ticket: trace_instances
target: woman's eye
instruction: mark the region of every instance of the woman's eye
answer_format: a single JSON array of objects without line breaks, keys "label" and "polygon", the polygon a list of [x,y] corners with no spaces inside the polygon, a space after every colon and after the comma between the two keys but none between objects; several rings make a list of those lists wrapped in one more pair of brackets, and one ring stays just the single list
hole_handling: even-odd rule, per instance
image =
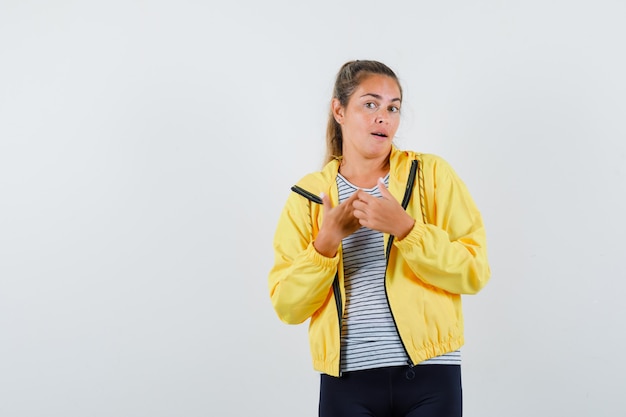
[{"label": "woman's eye", "polygon": [[365,107],[369,109],[373,109],[376,108],[376,104],[372,102],[367,102],[365,105]]},{"label": "woman's eye", "polygon": [[398,113],[400,110],[400,108],[396,106],[392,106],[388,109],[393,113]]}]

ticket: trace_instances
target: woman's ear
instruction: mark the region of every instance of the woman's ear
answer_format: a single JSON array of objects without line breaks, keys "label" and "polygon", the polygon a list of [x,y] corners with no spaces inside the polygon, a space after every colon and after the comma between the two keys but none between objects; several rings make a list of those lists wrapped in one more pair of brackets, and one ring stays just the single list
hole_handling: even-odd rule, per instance
[{"label": "woman's ear", "polygon": [[331,103],[331,107],[333,115],[337,123],[341,125],[343,120],[344,114],[344,109],[340,102],[338,98],[333,98]]}]

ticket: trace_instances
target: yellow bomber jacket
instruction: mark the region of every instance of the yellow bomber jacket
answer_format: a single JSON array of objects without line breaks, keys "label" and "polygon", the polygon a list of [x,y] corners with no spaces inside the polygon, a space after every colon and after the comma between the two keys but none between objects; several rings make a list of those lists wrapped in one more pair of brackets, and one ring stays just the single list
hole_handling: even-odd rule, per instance
[{"label": "yellow bomber jacket", "polygon": [[[461,294],[476,294],[491,278],[486,249],[486,237],[482,218],[464,184],[447,162],[437,156],[403,151],[393,147],[390,156],[389,191],[415,220],[414,228],[401,241],[385,233],[384,238],[387,257],[386,288],[389,305],[398,331],[411,365],[458,349],[464,344]],[[326,192],[335,207],[338,203],[338,191],[336,183],[339,163],[336,159],[328,163],[321,171],[307,175],[294,186],[280,217],[274,239],[275,260],[269,275],[269,292],[274,309],[281,320],[289,324],[299,324],[309,319],[309,340],[314,369],[333,376],[340,376],[340,337],[345,298],[341,246],[334,258],[323,257],[312,245],[323,222],[323,208],[319,195]]]}]

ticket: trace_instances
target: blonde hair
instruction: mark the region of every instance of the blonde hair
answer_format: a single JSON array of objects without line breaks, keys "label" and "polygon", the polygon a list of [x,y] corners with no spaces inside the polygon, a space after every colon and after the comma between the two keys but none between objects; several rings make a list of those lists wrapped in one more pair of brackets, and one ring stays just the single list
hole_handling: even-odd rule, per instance
[{"label": "blonde hair", "polygon": [[[343,107],[347,106],[349,100],[362,81],[369,75],[378,74],[388,76],[395,80],[400,90],[400,94],[402,99],[402,89],[397,76],[390,68],[381,62],[368,60],[355,60],[345,63],[338,71],[333,90],[333,99],[337,99]],[[326,152],[324,163],[325,164],[334,159],[341,159],[343,155],[342,151],[343,139],[341,127],[337,122],[334,117],[331,104],[326,132]]]}]

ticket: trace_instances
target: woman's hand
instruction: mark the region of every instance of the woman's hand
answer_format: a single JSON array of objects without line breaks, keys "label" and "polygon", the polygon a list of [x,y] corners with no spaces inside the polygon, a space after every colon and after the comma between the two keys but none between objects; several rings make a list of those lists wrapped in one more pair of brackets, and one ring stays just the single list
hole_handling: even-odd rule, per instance
[{"label": "woman's hand", "polygon": [[353,202],[354,211],[354,215],[359,221],[360,225],[385,233],[393,235],[399,240],[403,239],[411,230],[415,224],[415,220],[407,213],[386,188],[383,180],[379,178],[378,185],[383,198],[376,198],[360,190],[355,193],[357,200]]},{"label": "woman's hand", "polygon": [[323,193],[321,196],[323,204],[324,216],[320,230],[313,244],[316,250],[321,254],[328,257],[334,257],[343,238],[353,233],[361,227],[359,220],[354,215],[354,209],[353,205],[356,201],[358,192],[355,193],[337,206],[333,208],[329,197]]}]

